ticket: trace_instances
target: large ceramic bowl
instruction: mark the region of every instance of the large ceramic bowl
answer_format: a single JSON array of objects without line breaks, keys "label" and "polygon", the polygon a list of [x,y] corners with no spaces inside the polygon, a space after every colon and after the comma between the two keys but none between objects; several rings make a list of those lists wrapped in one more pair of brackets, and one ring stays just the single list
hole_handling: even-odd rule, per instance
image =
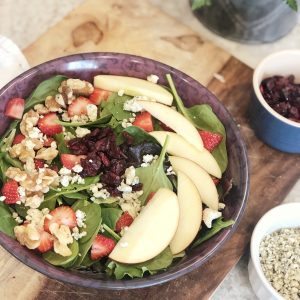
[{"label": "large ceramic bowl", "polygon": [[116,280],[103,275],[73,270],[66,270],[50,265],[34,252],[23,247],[16,241],[1,233],[0,234],[0,244],[9,252],[22,262],[34,269],[54,279],[87,287],[106,289],[128,289],[145,287],[163,283],[188,273],[204,264],[207,260],[211,259],[236,229],[245,208],[249,187],[249,178],[246,148],[238,129],[232,118],[226,109],[213,94],[195,80],[180,71],[159,62],[149,59],[131,55],[111,53],[90,53],[69,56],[57,59],[44,63],[25,72],[10,82],[0,90],[0,136],[4,132],[11,121],[2,114],[7,101],[13,97],[21,97],[26,98],[40,82],[56,74],[61,74],[72,77],[92,81],[94,75],[101,74],[116,74],[144,78],[151,73],[160,76],[160,83],[166,84],[165,76],[166,72],[171,74],[178,89],[179,94],[183,97],[186,106],[202,103],[208,103],[221,120],[226,128],[227,134],[227,143],[229,158],[229,165],[223,180],[233,179],[233,188],[226,197],[226,208],[224,212],[224,217],[235,220],[233,227],[224,230],[203,244],[189,251],[184,259],[173,265],[165,272],[139,279],[129,280]]}]

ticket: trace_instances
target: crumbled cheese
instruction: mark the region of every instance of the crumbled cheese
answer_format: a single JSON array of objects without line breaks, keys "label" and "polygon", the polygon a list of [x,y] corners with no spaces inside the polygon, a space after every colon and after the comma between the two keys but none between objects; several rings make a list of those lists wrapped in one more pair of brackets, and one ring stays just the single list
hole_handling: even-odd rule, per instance
[{"label": "crumbled cheese", "polygon": [[203,221],[208,228],[211,228],[212,226],[212,222],[213,220],[218,218],[222,216],[222,213],[218,211],[214,210],[210,208],[205,208],[203,212]]},{"label": "crumbled cheese", "polygon": [[20,196],[21,197],[25,197],[26,196],[25,189],[24,187],[20,186],[17,188],[18,193]]},{"label": "crumbled cheese", "polygon": [[158,156],[157,155],[153,156],[152,154],[147,154],[143,156],[143,164],[142,162],[141,167],[147,167],[156,160],[157,160]]},{"label": "crumbled cheese", "polygon": [[71,179],[72,181],[72,177],[68,176],[69,175],[65,175],[60,177],[60,182],[63,187],[65,187],[69,186],[70,182]]},{"label": "crumbled cheese", "polygon": [[1,202],[5,201],[6,197],[4,196],[0,196],[0,200]]},{"label": "crumbled cheese", "polygon": [[122,89],[120,90],[119,90],[117,94],[119,95],[117,96],[121,96],[120,97],[124,95],[125,91]]},{"label": "crumbled cheese", "polygon": [[110,193],[105,189],[101,188],[104,186],[100,183],[98,183],[91,186],[90,189],[92,191],[93,197],[91,197],[92,202],[93,201],[97,198],[101,198],[106,199],[109,197],[110,197]]},{"label": "crumbled cheese", "polygon": [[137,175],[136,177],[136,171],[134,167],[132,166],[131,166],[125,170],[125,181],[127,185],[134,185],[139,183],[139,179]]},{"label": "crumbled cheese", "polygon": [[260,245],[259,251],[260,253],[260,261],[262,269],[266,277],[275,289],[281,294],[284,299],[299,299],[300,287],[300,228],[284,228],[286,229],[281,229],[265,236]]},{"label": "crumbled cheese", "polygon": [[81,115],[76,115],[72,117],[71,116],[71,121],[75,123],[87,123],[89,121],[89,117],[87,115],[83,115],[83,114]]},{"label": "crumbled cheese", "polygon": [[76,183],[80,184],[84,184],[85,182],[84,178],[83,178],[78,174],[76,174],[72,177],[71,182],[72,184]]},{"label": "crumbled cheese", "polygon": [[70,175],[72,173],[71,170],[65,167],[62,167],[59,171],[58,173],[61,175]]},{"label": "crumbled cheese", "polygon": [[24,223],[23,222],[23,221],[15,211],[14,213],[13,211],[12,216],[18,224]]},{"label": "crumbled cheese", "polygon": [[68,114],[69,113],[65,112],[61,115],[63,121],[68,122],[71,120],[71,119]]},{"label": "crumbled cheese", "polygon": [[223,210],[224,209],[226,205],[225,204],[220,202],[218,205],[218,209],[221,210]]},{"label": "crumbled cheese", "polygon": [[147,81],[157,84],[159,80],[159,77],[156,75],[152,74],[148,76],[147,77]]},{"label": "crumbled cheese", "polygon": [[64,131],[63,134],[64,136],[64,140],[67,141],[68,141],[72,139],[76,137],[70,132],[66,131]]},{"label": "crumbled cheese", "polygon": [[128,111],[135,112],[133,113],[139,112],[143,110],[143,107],[135,100],[137,100],[135,96],[134,98],[131,99],[126,101],[123,106],[123,110]]},{"label": "crumbled cheese", "polygon": [[93,104],[88,104],[86,108],[87,108],[87,114],[90,121],[95,121],[97,119],[97,115],[98,111],[97,106]]},{"label": "crumbled cheese", "polygon": [[124,129],[125,128],[132,126],[132,125],[131,121],[130,123],[128,119],[123,119],[121,125]]},{"label": "crumbled cheese", "polygon": [[121,183],[117,188],[120,192],[127,193],[131,193],[132,191],[132,187],[124,182],[123,180]]},{"label": "crumbled cheese", "polygon": [[142,189],[141,191],[139,191],[128,193],[124,193],[122,194],[122,198],[119,198],[119,204],[122,210],[125,212],[127,211],[131,216],[135,218],[137,216],[141,209],[141,203],[139,199],[138,199],[143,193]]},{"label": "crumbled cheese", "polygon": [[75,215],[76,215],[76,219],[78,227],[85,227],[86,215],[86,213],[80,210],[76,210]]},{"label": "crumbled cheese", "polygon": [[83,168],[80,164],[76,164],[72,169],[75,173],[79,173],[82,172]]},{"label": "crumbled cheese", "polygon": [[72,235],[76,241],[77,240],[78,240],[83,237],[87,235],[87,232],[86,231],[82,231],[80,234],[79,231],[78,227],[74,227],[72,230]]},{"label": "crumbled cheese", "polygon": [[77,137],[80,138],[84,137],[85,136],[91,132],[89,129],[80,127],[77,127],[75,131]]},{"label": "crumbled cheese", "polygon": [[31,139],[26,138],[24,141],[25,147],[29,150],[30,150],[34,149],[35,145],[32,141]]},{"label": "crumbled cheese", "polygon": [[166,175],[170,176],[171,175],[175,175],[176,174],[173,169],[171,165],[166,171]]},{"label": "crumbled cheese", "polygon": [[43,135],[39,128],[38,127],[34,127],[28,132],[28,136],[33,139],[33,138],[42,139],[43,139]]}]

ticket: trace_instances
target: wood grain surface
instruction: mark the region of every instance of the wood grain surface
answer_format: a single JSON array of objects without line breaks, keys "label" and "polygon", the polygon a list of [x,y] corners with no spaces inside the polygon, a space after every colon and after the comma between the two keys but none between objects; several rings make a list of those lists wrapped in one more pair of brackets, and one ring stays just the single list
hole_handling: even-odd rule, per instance
[{"label": "wood grain surface", "polygon": [[[252,70],[222,50],[206,42],[189,29],[163,13],[145,1],[126,1],[126,6],[122,0],[89,0],[75,10],[61,22],[51,29],[24,51],[31,65],[35,65],[52,58],[79,52],[102,51],[124,52],[146,56],[163,62],[180,69],[198,80],[216,94],[236,119],[248,146],[251,172],[251,188],[249,202],[243,219],[235,234],[210,261],[199,269],[176,280],[163,285],[145,289],[128,291],[102,291],[77,287],[47,278],[23,265],[2,249],[0,249],[0,299],[99,299],[208,299],[209,297],[242,255],[247,247],[253,227],[264,212],[282,201],[300,175],[300,157],[281,153],[266,146],[256,138],[249,125],[247,110],[250,102]],[[226,82],[222,83],[213,77],[215,72],[224,76]]]}]

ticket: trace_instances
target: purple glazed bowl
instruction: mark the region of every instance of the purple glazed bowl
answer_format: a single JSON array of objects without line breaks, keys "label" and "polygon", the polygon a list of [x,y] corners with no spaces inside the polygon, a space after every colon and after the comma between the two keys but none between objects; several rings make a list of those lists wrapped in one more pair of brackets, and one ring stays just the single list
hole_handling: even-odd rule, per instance
[{"label": "purple glazed bowl", "polygon": [[162,63],[149,59],[132,55],[113,53],[88,53],[68,56],[60,58],[44,63],[25,72],[10,82],[0,90],[0,135],[2,135],[9,124],[10,120],[4,116],[3,112],[8,99],[15,97],[26,98],[40,82],[54,75],[59,74],[91,81],[96,74],[109,74],[124,75],[143,78],[150,74],[157,74],[160,79],[159,83],[166,85],[165,74],[171,74],[179,92],[187,106],[205,103],[209,104],[225,126],[227,133],[227,143],[229,159],[229,164],[223,180],[233,179],[233,187],[225,199],[226,207],[223,215],[236,221],[233,227],[224,230],[196,248],[189,250],[186,257],[174,264],[164,272],[140,279],[126,280],[116,280],[105,275],[73,270],[67,270],[50,265],[34,252],[27,249],[14,240],[0,232],[0,243],[6,250],[28,266],[54,279],[61,281],[86,287],[102,289],[112,289],[116,290],[148,287],[166,282],[188,273],[204,264],[216,253],[237,228],[245,208],[249,190],[249,174],[246,147],[237,127],[229,113],[213,94],[195,80],[180,71]]}]

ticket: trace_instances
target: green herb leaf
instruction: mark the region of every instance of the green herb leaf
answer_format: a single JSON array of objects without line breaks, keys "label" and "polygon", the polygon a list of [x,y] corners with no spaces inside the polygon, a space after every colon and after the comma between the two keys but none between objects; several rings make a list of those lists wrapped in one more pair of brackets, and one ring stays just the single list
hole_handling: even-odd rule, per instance
[{"label": "green herb leaf", "polygon": [[210,6],[211,4],[211,0],[193,0],[192,3],[192,10],[200,9],[201,8],[205,6]]},{"label": "green herb leaf", "polygon": [[143,206],[148,196],[152,192],[156,192],[159,188],[164,187],[173,190],[172,185],[170,181],[166,175],[164,171],[163,164],[165,157],[168,140],[168,137],[167,137],[159,157],[154,163],[147,167],[141,167],[136,169],[136,174],[139,178],[141,183],[143,183],[143,188],[144,192],[139,198]]},{"label": "green herb leaf", "polygon": [[193,244],[192,247],[193,248],[197,246],[210,238],[215,235],[224,228],[228,227],[234,224],[234,222],[233,220],[223,221],[223,218],[221,217],[213,221],[212,228],[206,230],[200,231],[200,234],[198,238]]},{"label": "green herb leaf", "polygon": [[112,237],[117,241],[119,241],[121,238],[117,233],[105,224],[103,224],[103,229]]},{"label": "green herb leaf", "polygon": [[286,0],[286,2],[289,7],[295,11],[299,10],[298,9],[297,1],[295,0]]},{"label": "green herb leaf", "polygon": [[145,273],[154,274],[159,271],[163,270],[170,266],[173,260],[173,256],[171,251],[168,246],[166,249],[157,256],[150,260],[143,263],[135,264],[124,264],[113,261],[108,261],[106,272],[116,277],[116,279],[123,279],[126,275],[132,278],[142,278]]},{"label": "green herb leaf", "polygon": [[53,136],[55,140],[57,143],[58,150],[60,154],[69,153],[70,153],[70,151],[64,139],[64,134],[62,133],[58,133],[60,134],[57,134]]},{"label": "green herb leaf", "polygon": [[33,107],[37,104],[42,103],[44,102],[47,96],[54,96],[58,93],[58,89],[60,85],[63,81],[67,79],[67,77],[61,75],[57,75],[50,78],[41,82],[37,87],[27,99],[25,105],[25,112],[32,108]]},{"label": "green herb leaf", "polygon": [[1,215],[0,222],[0,231],[11,237],[15,237],[14,232],[14,228],[17,224],[13,217],[12,218],[12,214],[7,205],[2,202],[0,202],[0,217]]}]

